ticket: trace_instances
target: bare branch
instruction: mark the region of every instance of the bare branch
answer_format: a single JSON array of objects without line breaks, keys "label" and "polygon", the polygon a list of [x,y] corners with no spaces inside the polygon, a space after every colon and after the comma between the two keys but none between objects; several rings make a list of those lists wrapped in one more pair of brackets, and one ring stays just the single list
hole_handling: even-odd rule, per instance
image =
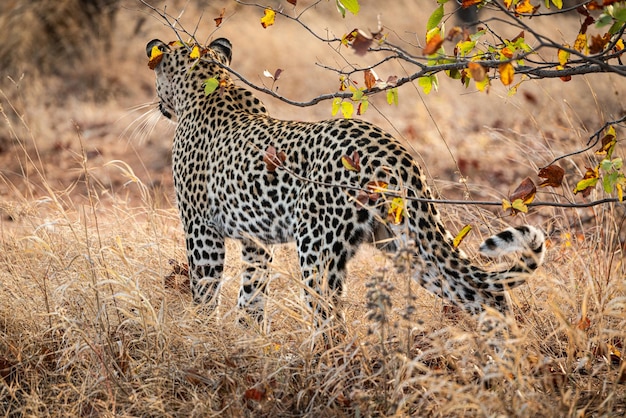
[{"label": "bare branch", "polygon": [[622,118],[612,121],[607,122],[599,129],[590,136],[586,147],[580,150],[575,151],[558,157],[551,161],[546,167],[551,165],[555,163],[560,160],[564,159],[568,157],[580,154],[588,151],[597,146],[598,143],[602,137],[602,133],[610,126],[619,124],[626,121],[626,116],[623,116]]},{"label": "bare branch", "polygon": [[[401,197],[406,200],[413,201],[447,205],[484,206],[493,206],[502,207],[502,201],[482,201],[441,199],[423,198],[411,196],[406,196],[406,194],[399,190],[386,190],[385,194],[390,196]],[[290,169],[283,162],[275,168],[278,170],[283,170],[303,182],[314,184],[324,187],[339,188],[345,191],[362,192],[368,194],[372,191],[366,187],[362,187],[358,185],[350,184],[330,183],[312,179],[305,177]],[[606,198],[593,201],[581,203],[541,202],[533,202],[525,206],[531,207],[549,207],[572,208],[586,208],[611,203],[622,203],[618,198]]]},{"label": "bare branch", "polygon": [[[515,73],[535,79],[562,78],[578,75],[598,73],[614,73],[626,77],[626,66],[609,64],[609,60],[618,59],[625,54],[626,50],[611,52],[617,41],[623,34],[626,29],[625,24],[611,42],[601,53],[594,55],[586,55],[575,49],[558,44],[531,27],[498,2],[487,3],[507,18],[492,17],[480,23],[488,26],[489,22],[500,22],[520,29],[528,33],[536,39],[538,44],[533,51],[519,55],[509,61],[482,56],[478,62],[486,69],[496,69],[505,62],[512,62],[515,66]],[[435,75],[447,71],[464,71],[476,57],[441,56],[436,58],[446,63],[432,64],[433,57],[417,56],[385,40],[381,45],[370,48],[370,54],[383,53],[387,55],[371,65],[344,70],[320,64],[318,66],[348,78],[354,74],[375,68],[387,62],[396,60],[411,64],[418,68],[408,75],[399,79],[394,83],[381,88],[376,87],[365,91],[365,95],[372,95],[410,83],[422,77]],[[353,96],[351,92],[341,91],[322,94],[306,100],[297,100],[286,97],[267,87],[253,83],[231,68],[226,69],[249,87],[291,105],[299,107],[309,107],[321,102],[338,98],[347,99]],[[274,10],[278,15],[295,22],[321,42],[342,46],[342,39],[322,36],[313,31],[302,19],[305,13],[313,7],[319,4],[321,0],[318,0],[294,16],[281,10]],[[577,59],[570,60],[564,68],[558,68],[559,62],[542,62],[534,60],[533,56],[544,50],[564,50]],[[180,32],[193,38],[193,34],[185,30],[180,23],[179,18],[158,9],[145,1],[140,1],[156,13],[174,30],[181,41]],[[239,0],[235,0],[238,4],[265,9],[268,6]],[[516,64],[523,58],[525,65]],[[493,35],[499,37],[493,30],[488,29]],[[541,16],[547,16],[553,13],[547,13]]]}]

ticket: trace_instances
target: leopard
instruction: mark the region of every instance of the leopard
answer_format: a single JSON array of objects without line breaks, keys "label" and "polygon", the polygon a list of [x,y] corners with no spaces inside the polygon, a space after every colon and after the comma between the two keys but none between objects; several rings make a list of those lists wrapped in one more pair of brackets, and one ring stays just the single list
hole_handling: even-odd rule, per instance
[{"label": "leopard", "polygon": [[154,70],[159,109],[162,115],[176,124],[172,148],[172,168],[176,200],[185,238],[190,288],[194,302],[213,310],[217,307],[224,271],[226,238],[241,242],[241,258],[244,264],[236,306],[258,321],[263,321],[268,294],[269,268],[272,261],[271,245],[295,242],[306,305],[322,322],[336,316],[344,294],[348,263],[362,244],[371,244],[386,253],[397,254],[402,248],[411,248],[412,278],[424,288],[470,314],[479,314],[490,308],[505,314],[509,310],[508,291],[524,283],[543,262],[546,249],[544,232],[531,225],[509,227],[485,240],[478,251],[489,257],[520,253],[512,265],[494,270],[477,265],[454,242],[453,236],[446,228],[422,169],[408,150],[390,134],[373,124],[357,118],[337,118],[314,122],[282,120],[271,117],[262,101],[248,88],[238,86],[231,74],[232,44],[227,38],[219,38],[204,46],[195,42],[163,42],[155,38],[146,45],[150,68]]}]

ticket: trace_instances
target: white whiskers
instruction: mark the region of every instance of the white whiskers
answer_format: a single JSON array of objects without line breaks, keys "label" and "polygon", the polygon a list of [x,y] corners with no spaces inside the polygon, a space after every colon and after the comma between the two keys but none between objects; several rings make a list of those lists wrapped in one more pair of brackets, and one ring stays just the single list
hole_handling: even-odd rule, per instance
[{"label": "white whiskers", "polygon": [[158,123],[163,120],[171,121],[162,115],[158,107],[158,101],[151,102],[140,104],[129,108],[125,115],[120,118],[121,119],[128,115],[132,115],[140,111],[148,110],[142,113],[136,118],[124,129],[120,135],[122,137],[127,137],[129,141],[141,144],[145,142],[154,132]]}]

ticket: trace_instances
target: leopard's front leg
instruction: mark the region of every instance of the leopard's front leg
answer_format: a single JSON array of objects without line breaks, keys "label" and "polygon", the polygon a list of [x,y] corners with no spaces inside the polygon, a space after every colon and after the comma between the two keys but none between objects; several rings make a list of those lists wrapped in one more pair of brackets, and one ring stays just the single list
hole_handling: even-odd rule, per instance
[{"label": "leopard's front leg", "polygon": [[203,219],[197,217],[185,223],[187,256],[189,265],[190,286],[195,303],[202,304],[213,310],[217,307],[219,293],[224,265],[225,253],[225,244],[223,235]]}]

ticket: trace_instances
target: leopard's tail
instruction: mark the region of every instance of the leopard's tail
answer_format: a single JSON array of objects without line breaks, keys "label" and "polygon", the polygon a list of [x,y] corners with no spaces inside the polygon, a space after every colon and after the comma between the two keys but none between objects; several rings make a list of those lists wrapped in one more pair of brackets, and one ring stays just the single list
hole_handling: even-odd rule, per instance
[{"label": "leopard's tail", "polygon": [[524,282],[523,280],[518,282],[514,280],[521,275],[531,273],[539,267],[543,263],[545,255],[545,237],[542,231],[535,227],[527,225],[516,227],[510,227],[497,234],[490,237],[483,242],[479,248],[479,252],[487,256],[496,257],[515,252],[522,253],[519,262],[510,268],[496,273],[496,277],[503,281],[514,279],[513,283],[509,283],[509,287],[514,287]]},{"label": "leopard's tail", "polygon": [[477,313],[483,310],[486,305],[504,313],[509,308],[505,298],[505,291],[525,283],[530,274],[534,271],[543,263],[545,255],[545,237],[542,231],[535,227],[527,225],[516,227],[510,227],[486,239],[479,247],[479,252],[490,257],[497,257],[512,253],[520,253],[520,259],[510,267],[504,270],[485,272],[479,267],[471,266],[468,283],[483,300],[478,304],[474,304],[475,300],[467,293],[462,295],[453,301],[470,312]]},{"label": "leopard's tail", "polygon": [[444,240],[426,241],[418,245],[421,260],[414,277],[424,287],[433,293],[452,302],[470,313],[481,313],[486,306],[505,312],[508,307],[505,296],[506,290],[516,287],[524,283],[530,274],[542,264],[545,256],[545,236],[540,230],[532,226],[511,227],[485,240],[480,247],[480,252],[485,255],[495,257],[515,252],[521,253],[519,261],[505,270],[489,271],[471,262],[467,256],[452,244],[452,236],[447,236]]}]

